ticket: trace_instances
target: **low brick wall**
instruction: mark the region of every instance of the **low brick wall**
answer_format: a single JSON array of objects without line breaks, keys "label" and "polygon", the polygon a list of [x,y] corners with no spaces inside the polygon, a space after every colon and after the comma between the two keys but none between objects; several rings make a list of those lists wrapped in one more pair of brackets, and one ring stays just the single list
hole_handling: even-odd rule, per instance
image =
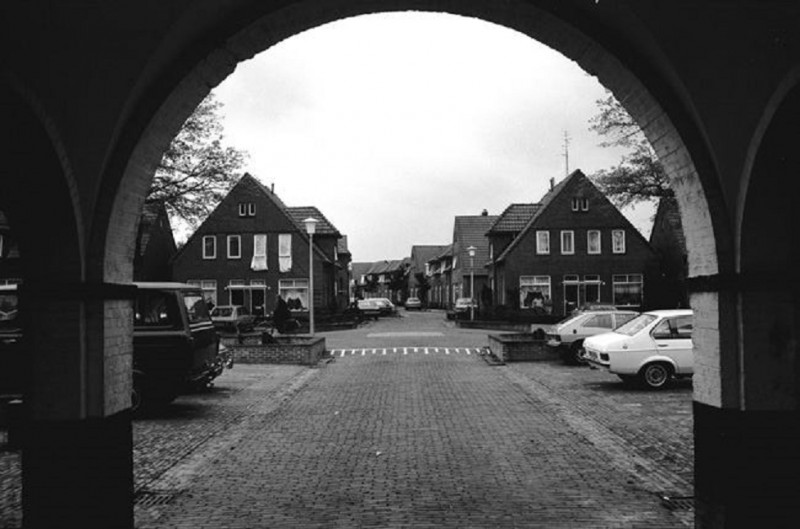
[{"label": "low brick wall", "polygon": [[535,339],[532,333],[507,333],[509,334],[488,335],[489,347],[494,355],[504,362],[528,361],[555,360],[559,358],[557,351],[553,348],[547,346],[545,340]]},{"label": "low brick wall", "polygon": [[238,338],[223,339],[223,344],[231,350],[235,363],[250,364],[286,364],[315,365],[325,356],[326,350],[325,337],[314,337],[306,335],[291,335],[274,337],[274,343],[262,344],[260,335],[256,336],[242,336],[241,344]]},{"label": "low brick wall", "polygon": [[521,333],[528,331],[531,327],[531,323],[516,323],[481,320],[455,320],[457,327],[471,329],[497,330],[519,332]]}]

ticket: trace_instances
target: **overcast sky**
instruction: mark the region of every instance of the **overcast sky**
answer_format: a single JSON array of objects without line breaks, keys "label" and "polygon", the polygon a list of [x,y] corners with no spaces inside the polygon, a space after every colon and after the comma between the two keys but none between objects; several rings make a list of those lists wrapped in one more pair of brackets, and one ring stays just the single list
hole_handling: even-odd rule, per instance
[{"label": "overcast sky", "polygon": [[[215,92],[223,107],[226,142],[251,154],[246,170],[267,185],[274,183],[276,193],[289,206],[316,205],[348,239],[354,262],[403,258],[415,244],[449,244],[452,240],[453,220],[456,215],[499,214],[510,203],[537,202],[549,187],[549,178],[565,178],[564,132],[569,133],[569,168],[589,173],[617,164],[623,151],[597,147],[601,138],[588,130],[590,118],[597,113],[595,101],[606,94],[600,84],[567,58],[520,33],[475,19],[430,13],[399,13],[356,17],[325,25],[287,39],[240,66]],[[649,212],[640,210],[628,216],[647,236]]]}]

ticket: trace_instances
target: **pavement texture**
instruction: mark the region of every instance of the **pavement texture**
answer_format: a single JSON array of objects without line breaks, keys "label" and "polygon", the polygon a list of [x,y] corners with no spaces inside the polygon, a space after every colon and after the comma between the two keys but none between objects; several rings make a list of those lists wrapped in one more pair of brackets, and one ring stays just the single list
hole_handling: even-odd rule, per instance
[{"label": "pavement texture", "polygon": [[[497,365],[482,354],[481,345],[444,348],[419,346],[409,338],[417,330],[423,343],[435,332],[407,321],[411,328],[365,328],[359,340],[379,339],[365,348],[350,348],[314,368],[266,365],[238,365],[221,376],[211,391],[180,397],[168,410],[134,421],[135,509],[136,528],[661,528],[692,527],[693,464],[691,382],[685,381],[659,392],[630,389],[608,373],[550,362]],[[18,452],[0,452],[0,527],[20,527],[18,496]],[[400,333],[409,347],[394,348]]]}]

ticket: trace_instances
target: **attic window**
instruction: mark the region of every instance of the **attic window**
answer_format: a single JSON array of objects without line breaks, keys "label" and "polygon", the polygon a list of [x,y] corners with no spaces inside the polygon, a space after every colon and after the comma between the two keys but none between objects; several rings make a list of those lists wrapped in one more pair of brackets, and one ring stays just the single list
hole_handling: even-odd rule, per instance
[{"label": "attic window", "polygon": [[580,199],[576,197],[572,198],[571,205],[572,212],[573,211],[579,211],[580,203]]},{"label": "attic window", "polygon": [[582,198],[580,201],[580,207],[581,211],[588,211],[589,209],[589,202],[588,198]]},{"label": "attic window", "polygon": [[256,208],[255,203],[238,203],[239,217],[255,217]]}]

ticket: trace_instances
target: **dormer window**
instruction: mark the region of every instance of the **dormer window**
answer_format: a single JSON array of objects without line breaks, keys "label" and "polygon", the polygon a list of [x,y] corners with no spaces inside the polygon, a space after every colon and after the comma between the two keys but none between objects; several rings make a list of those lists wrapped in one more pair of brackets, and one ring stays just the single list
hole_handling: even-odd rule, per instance
[{"label": "dormer window", "polygon": [[238,203],[239,217],[255,217],[256,208],[255,203]]}]

